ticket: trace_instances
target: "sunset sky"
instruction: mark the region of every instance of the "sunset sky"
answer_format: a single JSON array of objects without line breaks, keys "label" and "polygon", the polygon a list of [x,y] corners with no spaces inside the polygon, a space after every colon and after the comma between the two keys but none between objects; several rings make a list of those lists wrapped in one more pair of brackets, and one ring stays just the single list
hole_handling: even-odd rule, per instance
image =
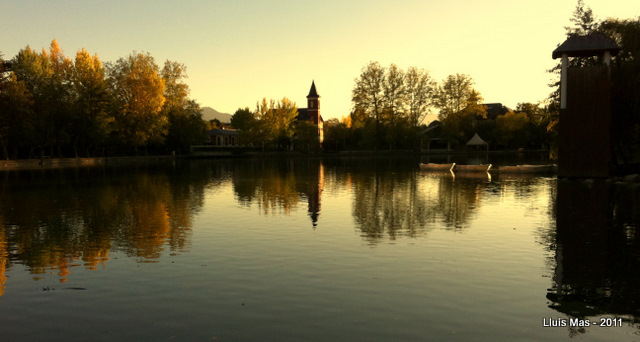
[{"label": "sunset sky", "polygon": [[[459,0],[437,1],[426,0],[288,1],[198,1],[192,0],[170,1],[54,1],[0,0],[0,51],[5,59],[12,59],[19,50],[28,45],[37,50],[48,48],[52,39],[56,39],[67,56],[72,57],[84,47],[92,54],[97,53],[103,62],[112,62],[133,52],[149,52],[160,66],[167,59],[186,64],[192,98],[202,105],[231,114],[240,107],[255,108],[256,102],[264,97],[276,99],[286,97],[306,108],[306,97],[313,79],[321,98],[321,113],[325,119],[349,115],[351,107],[351,90],[363,67],[371,61],[379,61],[384,67],[394,63],[403,69],[414,66],[428,70],[435,80],[440,81],[450,74],[461,73],[470,75],[475,81],[475,86],[487,103],[500,102],[513,109],[518,102],[540,102],[551,92],[548,84],[553,76],[545,71],[555,65],[550,53],[565,39],[565,29],[576,6],[577,0]],[[598,18],[637,18],[640,14],[640,0],[584,0]]]}]

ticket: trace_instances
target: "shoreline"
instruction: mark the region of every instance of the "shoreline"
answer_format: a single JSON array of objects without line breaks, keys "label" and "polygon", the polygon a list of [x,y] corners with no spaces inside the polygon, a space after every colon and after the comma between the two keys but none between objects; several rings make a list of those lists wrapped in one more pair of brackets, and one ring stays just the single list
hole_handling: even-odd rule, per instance
[{"label": "shoreline", "polygon": [[[0,171],[37,170],[82,167],[89,167],[113,165],[132,165],[153,162],[160,162],[173,161],[181,159],[224,159],[289,158],[371,158],[397,156],[407,157],[412,156],[417,157],[427,155],[435,157],[450,155],[475,154],[480,152],[454,153],[422,153],[411,150],[381,150],[351,150],[335,152],[323,152],[275,151],[246,151],[242,153],[214,153],[202,155],[195,154],[178,156],[168,155],[135,156],[102,157],[54,158],[34,159],[0,160]],[[540,153],[540,151],[489,151],[488,154],[528,153],[529,152]],[[481,154],[488,153],[484,150]]]},{"label": "shoreline", "polygon": [[9,160],[0,160],[0,171],[9,170],[30,170],[51,169],[80,167],[87,167],[111,165],[117,165],[136,164],[148,162],[165,161],[170,161],[180,157],[168,155],[162,155],[160,156],[135,156],[113,157],[78,158],[55,158],[33,159]]}]

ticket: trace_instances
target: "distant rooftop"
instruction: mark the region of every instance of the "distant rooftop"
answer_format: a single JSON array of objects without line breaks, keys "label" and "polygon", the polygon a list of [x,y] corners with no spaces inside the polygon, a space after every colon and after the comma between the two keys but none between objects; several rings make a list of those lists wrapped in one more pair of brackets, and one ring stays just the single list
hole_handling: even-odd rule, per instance
[{"label": "distant rooftop", "polygon": [[560,58],[565,53],[570,57],[586,57],[600,55],[607,51],[613,56],[617,55],[620,48],[613,40],[601,33],[596,32],[588,35],[572,35],[564,42],[553,51],[552,56],[553,59]]},{"label": "distant rooftop", "polygon": [[240,134],[240,132],[236,130],[230,129],[213,129],[205,131],[207,132],[205,133],[210,136],[216,135],[227,136],[235,136]]}]

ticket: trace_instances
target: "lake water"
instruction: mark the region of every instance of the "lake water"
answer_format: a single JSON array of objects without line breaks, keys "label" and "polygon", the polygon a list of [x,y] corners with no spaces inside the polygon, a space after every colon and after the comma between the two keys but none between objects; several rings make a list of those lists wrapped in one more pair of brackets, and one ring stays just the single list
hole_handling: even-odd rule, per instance
[{"label": "lake water", "polygon": [[601,181],[560,181],[553,177],[481,175],[468,176],[421,172],[416,159],[384,159],[201,160],[142,166],[33,171],[0,173],[0,341],[544,341],[640,341],[640,185]]}]

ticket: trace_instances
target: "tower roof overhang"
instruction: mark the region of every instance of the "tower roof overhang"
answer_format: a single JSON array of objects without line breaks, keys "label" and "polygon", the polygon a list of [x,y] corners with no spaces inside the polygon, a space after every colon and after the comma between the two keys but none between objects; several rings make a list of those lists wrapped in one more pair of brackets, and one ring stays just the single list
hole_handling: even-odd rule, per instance
[{"label": "tower roof overhang", "polygon": [[588,35],[572,35],[554,50],[552,54],[552,59],[560,58],[563,54],[567,54],[570,57],[587,57],[601,55],[608,51],[612,56],[616,56],[620,49],[620,48],[613,40],[601,33],[596,32]]}]

